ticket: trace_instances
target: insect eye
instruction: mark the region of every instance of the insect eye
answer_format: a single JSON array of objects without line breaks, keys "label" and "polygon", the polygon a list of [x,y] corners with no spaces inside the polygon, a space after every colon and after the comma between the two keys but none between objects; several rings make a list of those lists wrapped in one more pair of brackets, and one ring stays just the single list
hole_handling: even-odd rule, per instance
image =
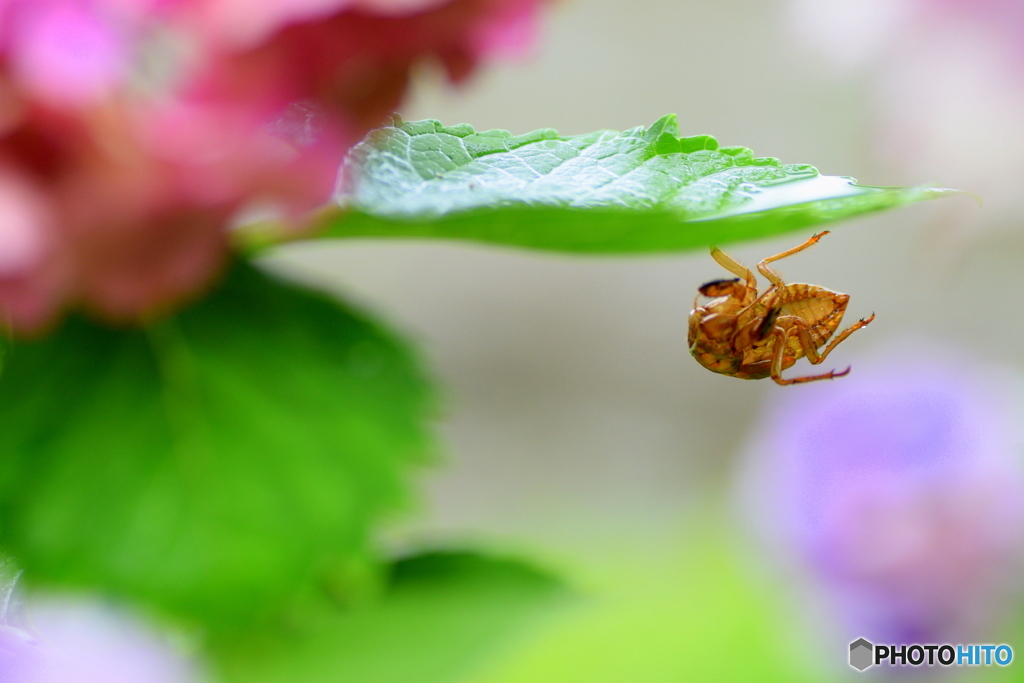
[{"label": "insect eye", "polygon": [[735,291],[735,284],[740,282],[740,278],[732,278],[734,279],[713,280],[699,287],[699,291],[702,295],[710,297],[717,297],[730,294]]}]

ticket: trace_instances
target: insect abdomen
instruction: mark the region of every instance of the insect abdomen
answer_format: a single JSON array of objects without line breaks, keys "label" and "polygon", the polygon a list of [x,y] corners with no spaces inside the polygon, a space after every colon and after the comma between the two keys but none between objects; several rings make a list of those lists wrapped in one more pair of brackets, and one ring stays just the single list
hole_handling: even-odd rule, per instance
[{"label": "insect abdomen", "polygon": [[794,284],[786,287],[786,302],[782,307],[782,315],[792,315],[800,317],[811,329],[827,337],[836,329],[845,310],[849,297],[814,285]]}]

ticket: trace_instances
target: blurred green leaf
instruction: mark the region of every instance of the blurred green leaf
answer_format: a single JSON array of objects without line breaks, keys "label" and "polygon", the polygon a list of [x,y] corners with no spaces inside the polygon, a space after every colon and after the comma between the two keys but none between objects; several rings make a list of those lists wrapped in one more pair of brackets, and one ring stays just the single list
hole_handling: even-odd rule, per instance
[{"label": "blurred green leaf", "polygon": [[364,683],[452,683],[490,661],[563,606],[574,603],[571,592],[556,578],[520,562],[466,553],[431,553],[396,563],[392,585],[379,604],[346,611],[324,610],[314,617],[309,615],[289,633],[270,632],[243,642],[234,641],[219,650],[222,672],[229,683],[335,683],[341,681]]},{"label": "blurred green leaf", "polygon": [[113,330],[74,318],[44,340],[13,345],[0,384],[0,523],[3,547],[15,557],[30,584],[91,589],[139,600],[181,617],[197,619],[213,629],[242,625],[275,614],[300,586],[368,561],[370,525],[404,501],[406,469],[424,460],[429,444],[424,421],[432,406],[427,385],[405,345],[365,317],[320,295],[278,282],[247,266],[238,266],[219,291],[175,317],[144,330]]},{"label": "blurred green leaf", "polygon": [[[682,553],[654,553],[649,558],[631,558],[635,565],[617,569],[597,596],[579,609],[564,614],[545,629],[536,631],[531,640],[461,683],[622,683],[626,682],[671,683],[713,681],[717,683],[819,683],[832,678],[815,671],[800,643],[813,647],[811,640],[801,640],[801,625],[785,618],[792,614],[779,609],[779,600],[766,592],[768,585],[757,586],[740,566],[729,546],[731,533],[711,520],[703,531],[688,538]],[[839,651],[833,669],[845,674],[845,652]]]},{"label": "blurred green leaf", "polygon": [[349,156],[339,201],[344,208],[323,213],[323,237],[425,238],[460,239],[551,250],[596,253],[664,252],[771,235],[951,194],[950,189],[858,186],[852,179],[821,175],[812,166],[783,164],[774,158],[756,157],[745,147],[723,147],[711,136],[681,137],[675,116],[669,114],[649,127],[565,137],[548,128],[517,136],[501,130],[478,132],[468,125],[446,127],[433,120],[402,122],[372,132]]}]

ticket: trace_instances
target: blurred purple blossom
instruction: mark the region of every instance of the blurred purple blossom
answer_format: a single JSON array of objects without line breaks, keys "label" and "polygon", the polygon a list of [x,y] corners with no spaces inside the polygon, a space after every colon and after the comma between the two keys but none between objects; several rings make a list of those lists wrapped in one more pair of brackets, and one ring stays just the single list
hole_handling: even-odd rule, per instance
[{"label": "blurred purple blossom", "polygon": [[11,683],[35,683],[43,680],[42,675],[46,660],[41,644],[28,633],[15,627],[6,625],[0,625],[0,668],[1,680]]},{"label": "blurred purple blossom", "polygon": [[1024,537],[1024,479],[1017,417],[1013,417],[1012,375],[1006,373],[994,383],[960,370],[956,355],[919,349],[919,353],[857,362],[853,374],[841,380],[772,393],[772,403],[759,426],[753,430],[749,448],[750,470],[743,495],[760,536],[777,554],[781,564],[801,577],[806,590],[825,600],[817,606],[818,616],[839,627],[844,638],[866,637],[877,642],[957,642],[958,638],[977,637],[993,626],[1018,589]]},{"label": "blurred purple blossom", "polygon": [[0,591],[0,682],[5,683],[197,683],[202,680],[197,666],[170,643],[137,618],[94,601],[57,599],[35,600],[24,610],[14,602],[16,577],[5,576]]}]

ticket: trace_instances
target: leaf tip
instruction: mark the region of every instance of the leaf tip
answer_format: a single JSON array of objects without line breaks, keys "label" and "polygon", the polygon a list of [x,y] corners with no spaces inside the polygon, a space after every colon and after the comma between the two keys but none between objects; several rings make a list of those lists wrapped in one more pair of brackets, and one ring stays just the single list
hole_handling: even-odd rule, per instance
[{"label": "leaf tip", "polygon": [[648,130],[648,138],[655,141],[664,135],[670,135],[676,138],[680,138],[680,131],[676,114],[668,114],[663,116],[653,123]]}]

